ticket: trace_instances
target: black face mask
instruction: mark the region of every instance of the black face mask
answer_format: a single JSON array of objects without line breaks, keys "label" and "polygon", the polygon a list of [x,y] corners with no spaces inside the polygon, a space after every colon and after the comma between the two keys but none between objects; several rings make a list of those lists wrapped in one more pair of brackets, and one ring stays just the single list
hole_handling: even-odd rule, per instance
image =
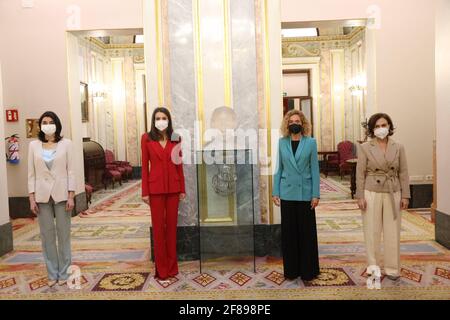
[{"label": "black face mask", "polygon": [[303,127],[299,124],[292,124],[287,128],[289,128],[289,132],[293,134],[297,134],[303,132]]}]

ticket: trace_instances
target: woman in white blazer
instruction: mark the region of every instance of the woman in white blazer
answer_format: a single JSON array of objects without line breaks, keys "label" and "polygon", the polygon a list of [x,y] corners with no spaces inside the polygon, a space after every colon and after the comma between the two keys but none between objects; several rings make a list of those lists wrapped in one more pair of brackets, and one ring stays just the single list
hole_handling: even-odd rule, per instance
[{"label": "woman in white blazer", "polygon": [[[32,141],[29,145],[28,162],[28,185],[30,205],[31,210],[38,218],[44,259],[46,264],[48,275],[48,286],[53,286],[57,283],[62,286],[66,283],[68,276],[67,270],[71,264],[71,244],[70,240],[71,222],[71,214],[74,207],[75,183],[75,175],[73,169],[72,142],[61,136],[62,125],[57,115],[52,112],[46,112],[39,118],[39,140]],[[58,238],[58,246],[55,242]]]}]

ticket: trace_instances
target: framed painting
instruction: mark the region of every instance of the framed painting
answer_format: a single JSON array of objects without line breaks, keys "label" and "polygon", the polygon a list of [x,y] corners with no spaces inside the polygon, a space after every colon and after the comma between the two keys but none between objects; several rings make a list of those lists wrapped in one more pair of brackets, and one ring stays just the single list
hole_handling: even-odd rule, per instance
[{"label": "framed painting", "polygon": [[88,94],[88,84],[81,82],[80,83],[80,94],[81,108],[82,122],[88,122],[89,120],[89,113]]},{"label": "framed painting", "polygon": [[26,119],[26,128],[27,138],[37,138],[40,130],[39,127],[39,119]]}]

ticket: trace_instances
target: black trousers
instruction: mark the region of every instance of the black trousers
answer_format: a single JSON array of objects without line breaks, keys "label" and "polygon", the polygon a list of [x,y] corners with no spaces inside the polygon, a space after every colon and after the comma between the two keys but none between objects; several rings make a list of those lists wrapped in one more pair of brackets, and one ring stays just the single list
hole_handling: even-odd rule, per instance
[{"label": "black trousers", "polygon": [[317,231],[316,222],[315,209],[311,209],[311,201],[293,201],[281,200],[281,231],[284,274],[285,278],[292,279],[299,277],[308,281],[320,274],[318,251]]}]

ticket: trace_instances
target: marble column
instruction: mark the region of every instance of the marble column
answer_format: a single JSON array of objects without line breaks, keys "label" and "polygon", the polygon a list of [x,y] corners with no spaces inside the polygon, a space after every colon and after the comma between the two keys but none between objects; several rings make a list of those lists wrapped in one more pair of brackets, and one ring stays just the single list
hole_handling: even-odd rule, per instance
[{"label": "marble column", "polygon": [[[189,160],[184,166],[187,189],[187,199],[180,204],[179,226],[192,226],[197,224],[198,218],[197,168],[194,163],[194,154],[200,145],[193,139],[196,133],[208,128],[211,115],[215,108],[225,105],[231,107],[236,113],[238,120],[237,128],[246,131],[253,130],[257,139],[261,112],[258,108],[258,94],[257,45],[256,32],[258,28],[256,14],[260,14],[255,0],[231,1],[211,1],[207,3],[197,0],[167,0],[154,8],[155,20],[161,22],[160,27],[164,32],[160,47],[163,53],[163,79],[168,79],[168,83],[164,82],[164,93],[166,105],[170,107],[173,118],[174,128],[183,134],[189,133],[191,141],[184,140],[185,154]],[[259,169],[256,165],[253,171],[254,208],[258,217],[255,221],[260,222],[259,183]],[[259,141],[256,140],[252,158],[257,162]]]},{"label": "marble column", "polygon": [[260,224],[266,224],[270,222],[271,202],[271,196],[269,193],[271,182],[271,176],[267,174],[270,170],[270,161],[268,158],[269,148],[268,144],[270,140],[267,133],[269,132],[268,128],[270,119],[267,119],[267,115],[265,103],[264,88],[265,88],[264,65],[265,32],[264,27],[264,0],[255,0],[255,22],[256,26],[255,30],[257,85],[258,126],[261,133],[264,132],[267,136],[260,137],[258,147],[262,159],[259,163],[259,186],[255,186],[256,188],[255,192],[259,192],[260,220]]},{"label": "marble column", "polygon": [[[194,149],[194,137],[196,117],[197,112],[196,91],[194,42],[193,29],[193,11],[192,0],[170,0],[167,4],[167,8],[169,52],[170,76],[170,88],[171,110],[173,117],[174,128],[180,130],[185,130],[190,133],[191,141],[187,144],[192,146],[187,150],[193,157]],[[179,222],[179,226],[190,226],[198,224],[197,182],[196,167],[191,158],[191,164],[184,164],[184,170],[187,196],[186,200],[180,203]]]},{"label": "marble column", "polygon": [[[258,133],[258,123],[259,119],[258,114],[258,94],[256,56],[256,35],[255,0],[242,0],[240,1],[231,1],[230,6],[231,41],[233,105],[235,111],[238,116],[238,129],[245,131]],[[260,221],[259,184],[259,169],[258,165],[253,165],[253,185],[247,187],[253,189],[254,203],[255,221]],[[253,164],[258,161],[258,140],[256,140],[255,146],[249,145],[251,151]]]}]

